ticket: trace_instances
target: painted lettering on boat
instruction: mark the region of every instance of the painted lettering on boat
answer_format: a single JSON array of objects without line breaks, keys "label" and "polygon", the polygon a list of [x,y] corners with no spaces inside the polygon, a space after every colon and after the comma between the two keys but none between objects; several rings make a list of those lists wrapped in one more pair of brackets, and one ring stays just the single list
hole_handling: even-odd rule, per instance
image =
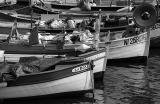
[{"label": "painted lettering on boat", "polygon": [[124,45],[126,46],[132,44],[138,43],[142,42],[146,40],[146,33],[145,33],[142,35],[134,36],[134,37],[127,39],[124,40]]},{"label": "painted lettering on boat", "polygon": [[105,52],[101,53],[91,56],[85,59],[90,60],[94,60],[99,58],[103,58],[105,56]]},{"label": "painted lettering on boat", "polygon": [[80,66],[73,69],[72,72],[77,72],[85,70],[89,68],[89,66],[87,65],[82,65],[84,66]]},{"label": "painted lettering on boat", "polygon": [[155,30],[159,28],[160,28],[160,24],[158,23],[151,27],[151,30]]}]

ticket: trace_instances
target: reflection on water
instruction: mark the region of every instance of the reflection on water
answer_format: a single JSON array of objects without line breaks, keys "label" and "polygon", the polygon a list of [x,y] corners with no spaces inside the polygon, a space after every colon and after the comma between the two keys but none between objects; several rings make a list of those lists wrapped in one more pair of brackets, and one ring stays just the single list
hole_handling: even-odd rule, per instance
[{"label": "reflection on water", "polygon": [[[142,100],[139,98],[142,98],[143,101],[146,97],[148,99],[150,92],[146,90],[147,85],[148,83],[145,77],[144,71],[145,71],[143,66],[139,66],[137,65],[135,66],[131,65],[128,67],[124,66],[114,67],[114,66],[107,68],[107,70],[105,74],[104,82],[105,88],[105,104],[138,104],[138,102],[134,103],[135,100]],[[142,104],[148,104],[143,102]],[[148,100],[147,102],[149,102]],[[141,104],[140,102],[139,104]]]},{"label": "reflection on water", "polygon": [[153,53],[155,52],[159,52],[154,50],[151,54],[148,63],[148,67],[143,66],[145,65],[135,64],[128,64],[121,62],[123,63],[113,66],[108,66],[108,67],[105,73],[104,82],[104,96],[105,104],[160,104],[160,56],[158,56],[158,53]]},{"label": "reflection on water", "polygon": [[92,96],[92,93],[87,93],[87,94],[76,97],[71,97],[55,98],[49,97],[51,98],[45,98],[33,100],[25,100],[5,101],[5,103],[4,104],[51,104],[93,104],[94,101],[94,104],[160,104],[160,50],[154,50],[150,52],[150,57],[148,63],[148,67],[144,67],[146,66],[139,64],[141,63],[134,64],[136,63],[126,63],[120,62],[122,63],[116,63],[115,65],[109,66],[108,67],[105,73],[103,82],[95,82],[95,85],[94,96]]}]

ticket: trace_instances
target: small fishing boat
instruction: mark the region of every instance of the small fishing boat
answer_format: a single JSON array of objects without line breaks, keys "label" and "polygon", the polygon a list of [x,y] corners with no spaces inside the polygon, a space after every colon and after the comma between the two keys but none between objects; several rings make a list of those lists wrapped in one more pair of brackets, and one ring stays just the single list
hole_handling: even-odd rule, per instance
[{"label": "small fishing boat", "polygon": [[[114,60],[134,58],[142,57],[142,59],[147,56],[148,50],[146,47],[147,47],[149,39],[147,39],[147,33],[145,32],[140,32],[140,31],[137,33],[134,28],[134,30],[129,29],[125,31],[123,30],[128,28],[126,26],[122,27],[124,26],[120,27],[108,28],[101,28],[100,40],[101,40],[100,45],[101,46],[105,47],[104,40],[105,42],[105,37],[109,30],[111,34],[110,35],[111,38],[110,43],[111,41],[109,52],[108,60]],[[54,31],[52,30],[45,30],[48,32]],[[125,33],[128,36],[126,37],[125,38]],[[152,39],[152,33],[151,35],[151,41]],[[105,35],[104,37],[102,36]],[[43,31],[45,31],[44,29]],[[130,32],[131,30],[131,34]]]},{"label": "small fishing boat", "polygon": [[[44,58],[37,61],[42,63],[40,64],[38,70],[37,68],[36,70],[37,64],[33,65],[22,61],[19,63],[13,64],[15,63],[9,64],[11,66],[12,66],[9,72],[1,72],[0,89],[0,99],[24,98],[28,97],[47,96],[45,95],[66,94],[70,93],[83,92],[90,91],[93,89],[94,85],[93,77],[92,73],[93,67],[92,63],[90,61],[78,60],[68,60],[60,58]],[[32,62],[34,63],[36,61],[30,60],[31,64]],[[6,66],[7,66],[7,64],[2,64]],[[1,70],[3,70],[2,67]]]},{"label": "small fishing boat", "polygon": [[[81,44],[77,45],[68,45],[64,46],[64,49],[57,50],[56,45],[44,45],[46,46],[40,45],[36,45],[28,46],[22,45],[8,44],[1,44],[0,47],[1,50],[5,50],[4,57],[5,55],[5,59],[7,61],[17,62],[20,58],[21,57],[25,56],[28,57],[34,56],[41,57],[47,57],[62,56],[66,56],[66,58],[80,58],[88,60],[93,60],[93,64],[96,66],[93,69],[94,75],[95,73],[95,78],[102,78],[105,70],[104,65],[106,61],[106,50],[105,48],[101,48],[100,50],[91,49],[87,50],[88,51],[82,50],[85,52],[80,51],[76,49]],[[0,60],[3,61],[5,61],[4,60]]]},{"label": "small fishing boat", "polygon": [[137,57],[146,58],[148,55],[148,49],[146,48],[148,45],[149,38],[148,40],[147,37],[147,33],[145,32],[141,33],[139,35],[131,36],[127,38],[123,38],[114,40],[111,41],[109,53],[108,60],[124,59],[127,58],[127,59],[132,58],[139,58]]}]

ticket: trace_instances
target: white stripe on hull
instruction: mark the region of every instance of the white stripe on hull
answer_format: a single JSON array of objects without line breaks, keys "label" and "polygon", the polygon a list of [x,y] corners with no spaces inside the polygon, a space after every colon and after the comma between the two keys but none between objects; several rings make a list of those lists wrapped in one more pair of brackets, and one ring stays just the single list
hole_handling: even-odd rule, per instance
[{"label": "white stripe on hull", "polygon": [[69,77],[62,79],[54,81],[47,82],[43,83],[28,85],[21,86],[9,87],[0,88],[0,98],[2,99],[13,98],[28,97],[44,95],[55,94],[66,92],[78,91],[91,90],[93,85],[92,86],[91,79],[92,81],[91,73],[92,72],[88,71],[86,72]]}]

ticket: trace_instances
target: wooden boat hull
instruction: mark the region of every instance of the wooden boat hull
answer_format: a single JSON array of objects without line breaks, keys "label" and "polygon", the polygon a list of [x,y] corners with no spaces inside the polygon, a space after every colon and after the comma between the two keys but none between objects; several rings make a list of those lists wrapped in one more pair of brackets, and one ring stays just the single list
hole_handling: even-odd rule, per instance
[{"label": "wooden boat hull", "polygon": [[[45,48],[41,46],[39,47],[34,47],[30,48],[24,47],[18,47],[23,51],[17,50],[18,48],[16,46],[12,45],[11,45],[7,47],[7,45],[4,45],[2,49],[2,47],[1,45],[0,48],[1,50],[5,50],[5,59],[6,61],[11,62],[18,62],[20,57],[28,57],[32,56],[41,57],[54,57],[60,55],[65,56],[67,54],[72,57],[75,56],[76,53],[74,51],[76,50],[72,49],[74,50],[64,50],[66,51],[62,50],[56,51],[56,47],[52,46],[50,47],[52,48],[48,49],[49,47],[45,49]],[[81,53],[75,57],[73,58],[81,58],[89,60],[93,60],[93,63],[95,67],[93,69],[93,73],[95,74],[95,78],[98,79],[98,78],[102,78],[104,76],[102,76],[105,70],[104,65],[106,61],[107,60],[105,56],[106,54],[106,50],[104,48],[97,51],[95,50],[93,51]],[[5,60],[3,58],[2,60],[0,60],[1,62]],[[8,50],[9,49],[11,50]],[[46,50],[47,49],[49,50]]]},{"label": "wooden boat hull", "polygon": [[127,38],[116,40],[111,42],[109,53],[109,57],[108,58],[109,60],[114,59],[132,58],[135,57],[147,57],[147,52],[148,54],[147,50],[148,51],[146,47],[148,41],[146,40],[147,38],[147,33],[142,33],[142,34],[135,36],[134,36]]},{"label": "wooden boat hull", "polygon": [[[47,95],[51,95],[70,92],[85,91],[92,90],[94,85],[92,77],[92,72],[90,69],[91,67],[89,63],[85,62],[83,63],[76,65],[78,66],[74,66],[64,69],[59,69],[55,71],[44,72],[36,74],[30,74],[22,76],[19,76],[16,80],[12,82],[5,82],[1,83],[0,84],[0,99],[20,98],[27,97],[31,97]],[[7,87],[2,87],[2,83],[3,85],[6,83],[7,85]],[[82,70],[77,70],[77,68],[79,68]]]}]

